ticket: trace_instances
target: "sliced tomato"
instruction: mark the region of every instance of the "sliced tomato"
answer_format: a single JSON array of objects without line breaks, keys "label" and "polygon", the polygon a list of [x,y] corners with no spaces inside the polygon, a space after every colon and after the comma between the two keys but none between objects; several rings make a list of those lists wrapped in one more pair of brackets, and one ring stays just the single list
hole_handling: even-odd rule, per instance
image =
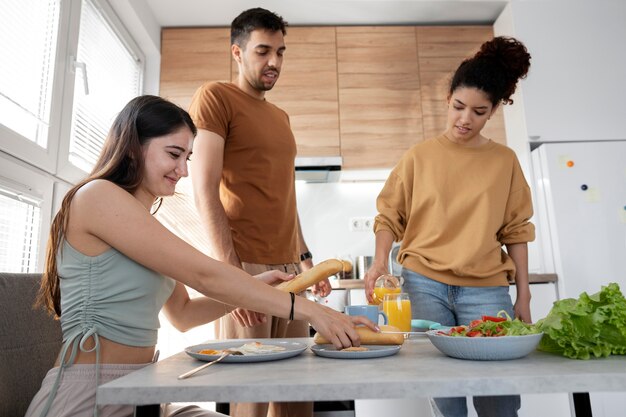
[{"label": "sliced tomato", "polygon": [[472,320],[474,321],[470,322],[469,327],[472,328],[478,326],[478,325],[483,323],[483,320]]},{"label": "sliced tomato", "polygon": [[470,331],[466,333],[466,336],[469,337],[481,337],[483,336],[481,332],[479,331],[473,330],[475,331]]},{"label": "sliced tomato", "polygon": [[450,330],[450,334],[456,334],[454,333],[461,334],[467,329],[463,326],[455,326],[457,327],[452,327]]},{"label": "sliced tomato", "polygon": [[482,316],[482,320],[485,321],[498,322],[502,322],[507,320],[507,319],[503,317],[487,316]]}]

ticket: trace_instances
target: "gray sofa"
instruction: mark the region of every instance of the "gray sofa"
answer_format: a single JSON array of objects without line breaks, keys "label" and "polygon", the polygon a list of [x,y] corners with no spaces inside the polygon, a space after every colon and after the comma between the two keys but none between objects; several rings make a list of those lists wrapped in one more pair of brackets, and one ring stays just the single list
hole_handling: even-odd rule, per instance
[{"label": "gray sofa", "polygon": [[38,390],[47,371],[52,367],[61,347],[62,338],[59,320],[55,320],[42,309],[34,310],[33,305],[42,274],[28,274],[0,273],[0,417],[23,417],[33,396]]}]

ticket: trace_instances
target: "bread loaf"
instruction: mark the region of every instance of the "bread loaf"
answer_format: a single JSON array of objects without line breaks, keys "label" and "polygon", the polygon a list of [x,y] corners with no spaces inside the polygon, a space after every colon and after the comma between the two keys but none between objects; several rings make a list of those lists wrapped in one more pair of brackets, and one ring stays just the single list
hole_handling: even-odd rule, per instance
[{"label": "bread loaf", "polygon": [[328,259],[316,265],[312,268],[303,272],[290,281],[283,282],[275,287],[279,289],[288,292],[298,293],[336,273],[344,271],[348,272],[352,270],[352,264],[349,262],[336,259]]},{"label": "bread loaf", "polygon": [[[359,334],[361,345],[400,345],[404,343],[404,334],[391,334],[375,332],[364,326],[357,326],[356,329]],[[317,332],[314,337],[314,342],[317,344],[329,344],[330,342]],[[380,325],[381,332],[388,331],[399,332],[400,330],[396,327],[388,325]]]}]

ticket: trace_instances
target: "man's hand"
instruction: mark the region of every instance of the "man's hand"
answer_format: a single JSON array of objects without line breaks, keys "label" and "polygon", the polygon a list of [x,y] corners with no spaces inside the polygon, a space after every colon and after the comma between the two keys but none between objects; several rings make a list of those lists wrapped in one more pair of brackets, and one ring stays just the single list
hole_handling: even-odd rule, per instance
[{"label": "man's hand", "polygon": [[311,287],[311,291],[314,295],[322,297],[326,297],[331,293],[332,289],[332,288],[328,279],[329,278],[327,278],[322,281],[319,282]]}]

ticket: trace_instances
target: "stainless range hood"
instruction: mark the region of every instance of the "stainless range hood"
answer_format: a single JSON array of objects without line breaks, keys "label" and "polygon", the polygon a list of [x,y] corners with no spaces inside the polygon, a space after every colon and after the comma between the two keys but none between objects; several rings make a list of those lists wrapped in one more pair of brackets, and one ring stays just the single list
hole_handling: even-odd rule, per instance
[{"label": "stainless range hood", "polygon": [[340,178],[342,159],[340,156],[333,156],[329,157],[295,157],[295,179],[311,183],[316,183],[337,182]]}]

